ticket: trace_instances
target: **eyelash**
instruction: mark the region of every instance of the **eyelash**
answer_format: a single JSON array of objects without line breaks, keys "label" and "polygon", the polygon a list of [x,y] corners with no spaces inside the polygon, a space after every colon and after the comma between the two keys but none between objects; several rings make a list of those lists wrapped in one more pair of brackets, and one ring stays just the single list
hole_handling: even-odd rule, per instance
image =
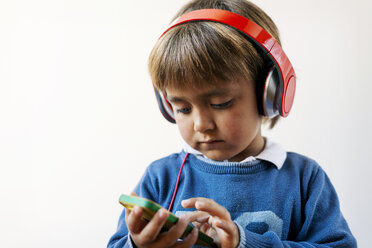
[{"label": "eyelash", "polygon": [[[229,107],[230,107],[230,106],[232,102],[232,100],[229,100],[229,101],[219,104],[211,104],[212,107],[216,109],[225,109]],[[176,110],[177,113],[187,114],[191,112],[191,108],[187,107],[185,108],[181,108]]]},{"label": "eyelash", "polygon": [[186,114],[190,113],[191,109],[192,108],[180,108],[182,109],[177,109],[176,112],[179,113]]},{"label": "eyelash", "polygon": [[231,105],[232,101],[233,100],[229,100],[229,101],[219,104],[211,104],[211,106],[217,109],[223,109],[227,108]]}]

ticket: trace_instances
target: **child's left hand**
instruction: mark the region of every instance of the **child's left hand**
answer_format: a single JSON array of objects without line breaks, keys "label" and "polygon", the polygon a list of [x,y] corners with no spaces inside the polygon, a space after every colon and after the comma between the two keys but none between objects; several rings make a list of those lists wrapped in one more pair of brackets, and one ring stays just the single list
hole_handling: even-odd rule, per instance
[{"label": "child's left hand", "polygon": [[192,223],[200,230],[213,238],[215,243],[220,247],[225,248],[236,248],[239,243],[239,231],[237,226],[231,219],[230,213],[222,206],[218,204],[211,199],[199,197],[197,198],[192,198],[185,200],[181,203],[184,208],[196,208],[198,211],[193,212],[186,214],[192,216],[190,217],[196,221]]}]

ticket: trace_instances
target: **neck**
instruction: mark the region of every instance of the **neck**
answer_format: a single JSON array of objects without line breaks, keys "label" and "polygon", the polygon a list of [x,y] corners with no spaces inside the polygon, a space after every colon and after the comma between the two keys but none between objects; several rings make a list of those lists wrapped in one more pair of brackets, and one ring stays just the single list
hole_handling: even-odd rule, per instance
[{"label": "neck", "polygon": [[235,156],[228,160],[229,161],[234,162],[238,162],[243,160],[250,156],[254,156],[254,157],[261,153],[264,149],[265,145],[265,139],[261,134],[261,129],[259,129],[256,136],[253,139],[246,148],[241,152]]}]

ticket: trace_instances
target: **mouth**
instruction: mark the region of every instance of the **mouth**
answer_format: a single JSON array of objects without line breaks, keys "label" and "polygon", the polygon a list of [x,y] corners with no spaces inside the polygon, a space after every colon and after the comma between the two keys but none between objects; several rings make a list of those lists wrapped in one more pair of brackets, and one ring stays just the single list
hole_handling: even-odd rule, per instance
[{"label": "mouth", "polygon": [[207,140],[205,141],[201,141],[198,143],[203,144],[214,144],[222,142],[222,140]]}]

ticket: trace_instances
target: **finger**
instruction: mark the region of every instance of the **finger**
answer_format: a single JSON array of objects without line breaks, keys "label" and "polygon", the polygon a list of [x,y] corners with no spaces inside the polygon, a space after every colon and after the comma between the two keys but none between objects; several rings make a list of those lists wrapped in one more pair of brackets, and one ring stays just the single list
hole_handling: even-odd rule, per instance
[{"label": "finger", "polygon": [[208,224],[212,227],[217,230],[217,229],[221,229],[228,233],[233,233],[237,228],[235,223],[231,221],[221,220],[220,218],[216,217],[210,217],[208,221]]},{"label": "finger", "polygon": [[193,228],[192,232],[189,233],[186,238],[183,239],[183,241],[177,242],[176,245],[173,246],[173,248],[183,248],[190,247],[196,243],[198,238],[198,234],[199,232],[197,228]]},{"label": "finger", "polygon": [[127,209],[124,211],[126,211],[125,216],[126,214],[126,224],[130,232],[134,234],[139,233],[143,228],[146,224],[142,219],[143,211],[142,207],[136,206],[131,211]]},{"label": "finger", "polygon": [[210,224],[206,223],[205,223],[201,225],[199,229],[201,232],[206,233],[210,230],[211,230],[212,226]]},{"label": "finger", "polygon": [[190,220],[194,227],[199,228],[197,229],[201,230],[201,227],[206,224],[208,225],[208,221],[210,216],[207,212],[199,211],[195,211],[186,214]]},{"label": "finger", "polygon": [[239,243],[239,232],[238,228],[234,222],[221,220],[217,217],[215,217],[211,220],[211,224],[216,232],[218,236],[222,247],[224,247],[228,245],[234,244],[233,247]]},{"label": "finger", "polygon": [[192,222],[192,225],[198,229],[200,230],[200,227],[204,224],[202,223],[196,222]]},{"label": "finger", "polygon": [[131,192],[130,195],[133,196],[139,196],[135,193],[137,192]]},{"label": "finger", "polygon": [[181,238],[184,233],[186,229],[188,224],[190,223],[190,219],[186,216],[188,215],[183,215],[181,216],[180,216],[176,224],[171,227],[166,233],[161,234],[161,239],[160,237],[159,242],[170,244],[172,244],[176,243],[179,238]]},{"label": "finger", "polygon": [[193,207],[201,211],[207,212],[208,213],[213,216],[217,216],[222,219],[225,219],[230,220],[230,215],[228,211],[222,206],[217,203],[213,200],[207,198],[199,197],[197,198],[192,198],[185,200],[181,203],[184,208],[193,208]]},{"label": "finger", "polygon": [[201,198],[188,198],[190,199],[186,199],[181,201],[181,205],[185,208],[195,208],[195,202],[198,201],[196,200]]},{"label": "finger", "polygon": [[191,222],[198,222],[200,223],[207,222],[210,216],[210,214],[206,212],[202,211],[191,211],[193,212],[189,212],[185,214],[184,214],[190,221]]},{"label": "finger", "polygon": [[200,230],[200,227],[206,223],[207,223],[210,216],[208,213],[201,211],[195,211],[184,214],[190,219],[190,221],[194,226]]},{"label": "finger", "polygon": [[138,238],[142,240],[143,243],[148,243],[153,241],[156,239],[160,232],[168,217],[169,213],[164,209],[160,209],[160,210],[156,212],[156,213],[151,220],[142,230]]}]

